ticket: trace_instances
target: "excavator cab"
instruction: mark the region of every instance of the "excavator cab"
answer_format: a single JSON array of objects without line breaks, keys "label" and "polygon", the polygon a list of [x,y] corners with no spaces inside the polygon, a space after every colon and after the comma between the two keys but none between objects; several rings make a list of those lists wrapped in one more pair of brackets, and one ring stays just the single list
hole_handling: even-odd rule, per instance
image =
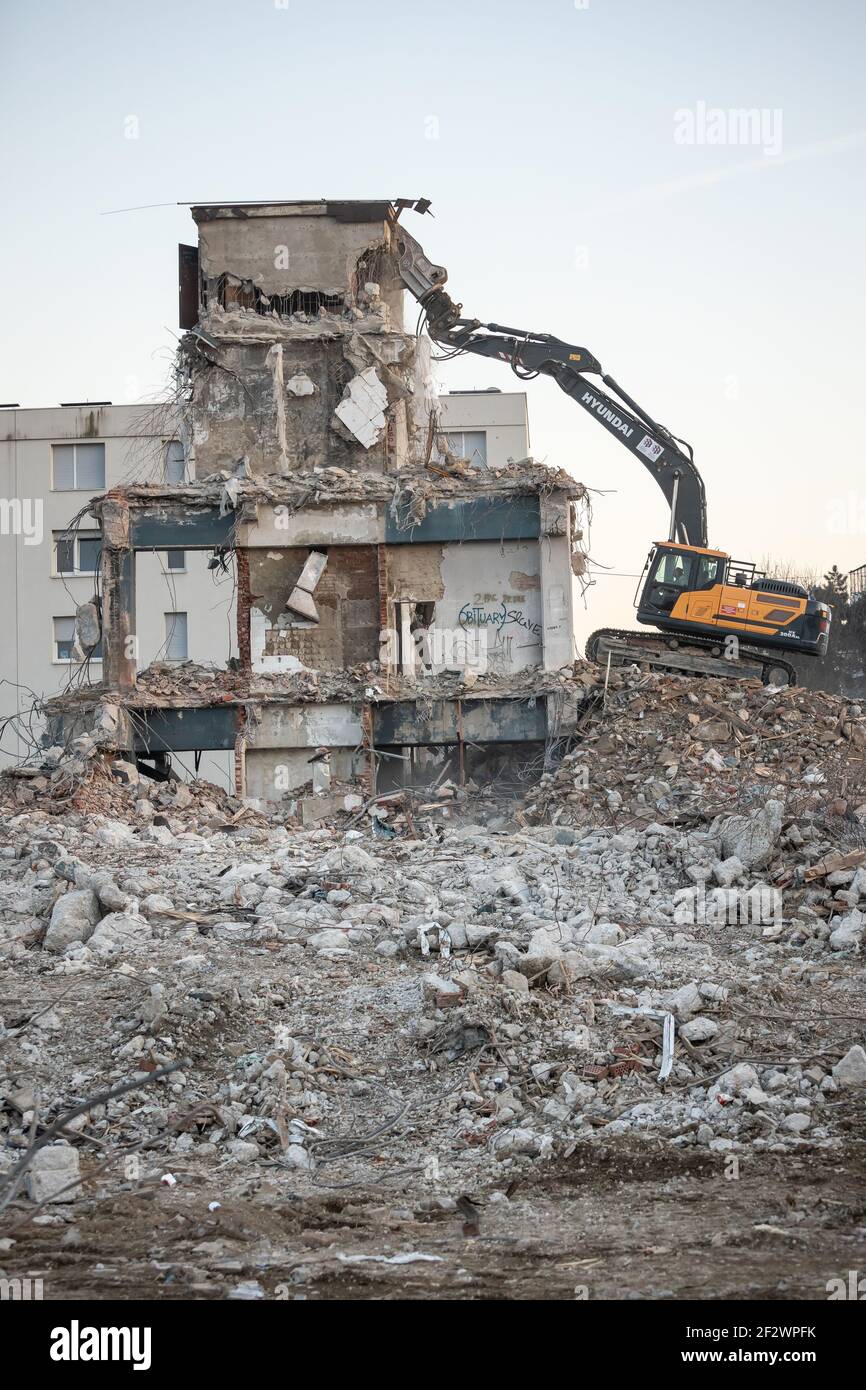
[{"label": "excavator cab", "polygon": [[657,543],[651,551],[641,577],[640,596],[635,598],[639,621],[654,624],[677,608],[681,616],[686,604],[678,602],[693,593],[707,594],[724,581],[728,559],[727,554],[681,544]]},{"label": "excavator cab", "polygon": [[[669,615],[681,596],[690,590],[694,568],[695,556],[689,547],[665,547],[658,545],[651,550],[643,575],[643,591],[636,605],[640,614]],[[640,621],[650,621],[649,617],[640,616]]]},{"label": "excavator cab", "polygon": [[768,577],[750,562],[733,561],[727,553],[670,541],[657,543],[650,552],[636,596],[638,622],[682,637],[721,641],[733,634],[750,646],[786,649],[823,657],[828,647],[831,609],[796,582]]}]

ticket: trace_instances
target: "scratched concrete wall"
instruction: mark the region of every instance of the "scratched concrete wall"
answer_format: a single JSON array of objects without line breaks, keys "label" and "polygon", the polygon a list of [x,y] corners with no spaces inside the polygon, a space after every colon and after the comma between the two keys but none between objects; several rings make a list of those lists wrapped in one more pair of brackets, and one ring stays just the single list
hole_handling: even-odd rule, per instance
[{"label": "scratched concrete wall", "polygon": [[436,601],[434,628],[448,630],[461,629],[471,634],[481,630],[487,632],[487,668],[497,673],[506,673],[541,665],[543,660],[539,546],[537,541],[509,541],[504,543],[484,542],[444,547],[441,571],[445,594]]}]

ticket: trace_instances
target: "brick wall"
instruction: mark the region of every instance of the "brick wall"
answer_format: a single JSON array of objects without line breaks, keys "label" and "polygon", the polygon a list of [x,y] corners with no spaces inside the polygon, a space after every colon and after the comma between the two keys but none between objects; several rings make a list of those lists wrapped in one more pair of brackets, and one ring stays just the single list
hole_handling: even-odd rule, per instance
[{"label": "brick wall", "polygon": [[[265,655],[293,655],[313,670],[334,671],[379,659],[380,602],[378,548],[373,545],[361,546],[337,546],[328,548],[328,564],[315,590],[314,598],[319,616],[317,624],[282,627],[271,626],[266,636]],[[276,592],[273,563],[266,560],[257,561],[256,552],[252,552],[252,572],[247,581],[247,591],[255,601],[258,589],[267,589],[271,623],[278,616],[309,553],[309,549],[297,547],[284,550],[285,566],[279,569],[280,592]],[[268,567],[267,585],[262,577],[266,563]],[[250,623],[247,617],[247,641]]]},{"label": "brick wall", "polygon": [[237,612],[237,627],[239,658],[242,669],[248,672],[251,668],[250,621],[250,571],[249,554],[245,549],[238,549],[236,554]]},{"label": "brick wall", "polygon": [[247,743],[246,712],[242,709],[239,713],[239,722],[240,726],[234,743],[234,784],[235,794],[241,796],[246,795],[245,760]]}]

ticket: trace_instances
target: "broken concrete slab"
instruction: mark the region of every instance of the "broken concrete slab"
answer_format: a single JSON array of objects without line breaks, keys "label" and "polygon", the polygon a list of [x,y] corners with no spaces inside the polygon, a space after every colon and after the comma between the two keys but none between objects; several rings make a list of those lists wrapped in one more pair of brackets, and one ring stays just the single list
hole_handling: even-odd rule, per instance
[{"label": "broken concrete slab", "polygon": [[855,907],[840,919],[837,919],[830,934],[829,941],[831,948],[838,951],[856,949],[861,945],[866,931],[866,914]]},{"label": "broken concrete slab", "polygon": [[784,807],[782,802],[771,798],[751,815],[738,815],[722,819],[720,828],[722,851],[726,858],[737,858],[745,866],[751,869],[764,867],[769,861],[781,834]]},{"label": "broken concrete slab", "polygon": [[305,372],[296,371],[288,380],[285,384],[287,390],[293,395],[299,397],[314,395],[317,389],[316,385]]},{"label": "broken concrete slab", "polygon": [[838,1084],[844,1087],[855,1087],[866,1086],[866,1052],[861,1045],[855,1044],[850,1047],[848,1051],[832,1069],[832,1076]]},{"label": "broken concrete slab", "polygon": [[96,893],[90,888],[67,891],[55,902],[44,940],[45,949],[60,954],[70,945],[88,941],[100,919],[100,904]]},{"label": "broken concrete slab", "polygon": [[328,553],[312,549],[296,581],[297,587],[310,593],[314,591],[328,564]]},{"label": "broken concrete slab", "polygon": [[387,391],[380,378],[375,367],[369,367],[350,381],[345,389],[343,397],[335,409],[335,415],[357,440],[367,449],[377,442],[386,426],[385,410],[388,402]]},{"label": "broken concrete slab", "polygon": [[80,1163],[78,1151],[65,1142],[42,1146],[33,1156],[26,1178],[26,1189],[28,1197],[35,1202],[72,1202],[82,1195],[79,1186],[69,1188],[69,1184],[77,1184],[80,1179]]},{"label": "broken concrete slab", "polygon": [[127,912],[113,912],[102,918],[98,926],[88,940],[87,947],[99,956],[110,957],[117,955],[126,949],[140,944],[148,940],[152,935],[152,928],[147,918]]},{"label": "broken concrete slab", "polygon": [[295,587],[286,600],[286,608],[308,621],[318,623],[319,615],[317,607],[311,593],[300,587]]}]

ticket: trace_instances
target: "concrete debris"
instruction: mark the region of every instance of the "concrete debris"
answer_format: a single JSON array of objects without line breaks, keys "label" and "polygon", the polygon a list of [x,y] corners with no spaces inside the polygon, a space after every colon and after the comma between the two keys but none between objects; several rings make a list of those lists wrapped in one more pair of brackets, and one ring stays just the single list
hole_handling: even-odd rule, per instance
[{"label": "concrete debris", "polygon": [[74,943],[83,943],[91,937],[100,917],[100,906],[98,897],[91,889],[69,890],[55,902],[44,938],[45,949],[55,953],[61,953]]},{"label": "concrete debris", "polygon": [[743,866],[752,869],[761,868],[769,862],[781,834],[783,805],[780,801],[771,800],[748,816],[733,816],[722,820],[720,827],[722,853],[728,860],[735,859]]},{"label": "concrete debris", "polygon": [[857,1044],[852,1046],[833,1068],[832,1075],[839,1085],[845,1087],[862,1086],[866,1085],[866,1052],[861,1045]]},{"label": "concrete debris", "polygon": [[82,651],[86,652],[96,647],[101,637],[101,625],[97,605],[93,602],[88,602],[78,606],[76,610],[75,626],[76,640]]},{"label": "concrete debris", "polygon": [[318,612],[312,595],[327,565],[327,555],[319,551],[313,550],[306,561],[293,590],[286,602],[286,608],[304,618],[318,623]]},{"label": "concrete debris", "polygon": [[293,395],[297,397],[309,396],[315,394],[317,388],[315,384],[305,372],[296,371],[289,379],[286,383],[286,389]]},{"label": "concrete debris", "polygon": [[[0,1128],[4,1144],[20,1148],[37,1104],[44,1124],[100,1083],[184,1058],[157,1094],[113,1110],[128,1117],[127,1141],[164,1125],[169,1095],[174,1116],[202,1106],[200,1122],[171,1132],[159,1161],[204,1177],[224,1158],[220,1182],[228,1190],[250,1171],[291,1170],[293,1184],[378,1181],[389,1169],[437,1173],[436,1190],[449,1197],[503,1169],[519,1172],[581,1143],[647,1139],[719,1152],[833,1148],[843,1142],[838,1097],[866,1083],[866,1057],[847,1020],[864,1012],[860,950],[866,900],[861,821],[831,812],[832,780],[819,792],[778,759],[740,740],[737,797],[755,797],[751,815],[705,776],[691,699],[766,711],[750,740],[804,702],[815,702],[828,721],[810,720],[805,738],[839,726],[843,703],[801,693],[786,695],[622,675],[606,710],[598,706],[557,772],[509,805],[476,790],[452,788],[444,821],[433,793],[336,807],[309,829],[282,806],[252,806],[205,784],[133,783],[127,768],[111,763],[57,815],[48,794],[16,805],[17,778],[6,778],[0,889],[3,989],[47,1023],[25,1030],[6,1016]],[[62,1147],[67,1164],[85,1135],[106,1136],[109,1118],[94,1112]],[[665,787],[627,778],[645,753]],[[385,1117],[390,1127],[387,1150],[371,1139]],[[591,777],[570,800],[580,761]],[[856,795],[848,756],[848,797]]]},{"label": "concrete debris", "polygon": [[345,389],[343,397],[335,409],[335,415],[359,442],[368,450],[378,440],[386,425],[385,411],[388,401],[387,392],[378,375],[375,367],[369,367],[350,381]]},{"label": "concrete debris", "polygon": [[27,1173],[26,1187],[28,1197],[35,1203],[73,1202],[82,1195],[80,1186],[69,1186],[78,1183],[81,1175],[79,1151],[65,1142],[42,1146],[35,1154]]},{"label": "concrete debris", "polygon": [[855,907],[850,912],[846,913],[830,933],[829,942],[831,949],[841,951],[856,948],[862,943],[866,921],[866,914]]}]

